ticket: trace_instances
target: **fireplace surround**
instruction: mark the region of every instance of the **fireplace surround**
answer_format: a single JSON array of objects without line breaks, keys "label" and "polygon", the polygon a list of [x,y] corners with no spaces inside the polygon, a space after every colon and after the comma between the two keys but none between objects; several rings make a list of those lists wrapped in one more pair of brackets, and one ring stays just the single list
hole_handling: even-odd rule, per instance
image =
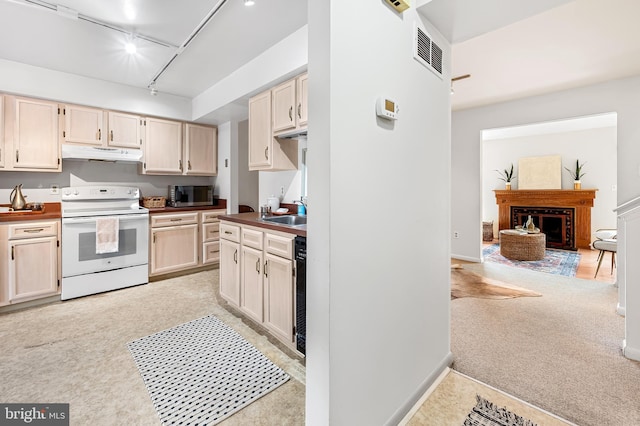
[{"label": "fireplace surround", "polygon": [[589,248],[591,240],[591,213],[597,189],[583,189],[579,190],[494,190],[498,207],[498,230],[511,229],[518,225],[522,225],[526,218],[531,215],[535,225],[541,229],[547,236],[547,247],[560,248],[574,250],[580,248]]}]

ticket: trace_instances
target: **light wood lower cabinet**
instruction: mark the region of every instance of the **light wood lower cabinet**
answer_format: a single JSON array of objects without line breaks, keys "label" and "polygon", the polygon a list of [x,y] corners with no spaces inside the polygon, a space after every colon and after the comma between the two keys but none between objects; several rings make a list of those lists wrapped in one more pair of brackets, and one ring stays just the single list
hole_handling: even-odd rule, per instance
[{"label": "light wood lower cabinet", "polygon": [[268,328],[278,337],[282,340],[288,342],[293,342],[294,334],[294,328],[293,310],[294,303],[293,260],[267,253],[265,256],[264,291],[264,324]]},{"label": "light wood lower cabinet", "polygon": [[24,221],[0,226],[0,306],[32,300],[48,296],[55,295],[59,292],[59,221]]},{"label": "light wood lower cabinet", "polygon": [[220,293],[222,297],[234,306],[240,306],[240,243],[224,239],[220,239]]},{"label": "light wood lower cabinet", "polygon": [[239,309],[255,322],[263,326],[273,335],[295,350],[294,336],[295,312],[295,264],[293,258],[293,244],[296,235],[273,231],[264,231],[260,228],[221,221],[220,229],[221,235],[220,268],[220,295],[231,304]]},{"label": "light wood lower cabinet", "polygon": [[226,213],[226,209],[215,209],[213,210],[190,211],[174,213],[153,213],[150,217],[151,226],[150,237],[150,246],[149,276],[156,276],[174,272],[180,272],[203,266],[217,264],[220,258],[219,227],[218,215]]},{"label": "light wood lower cabinet", "polygon": [[241,250],[241,288],[240,309],[257,322],[262,324],[263,318],[263,279],[262,275],[263,259],[263,251],[242,245]]},{"label": "light wood lower cabinet", "polygon": [[198,212],[191,212],[187,213],[151,215],[150,250],[150,276],[192,268],[198,265],[198,248],[199,244],[198,231]]}]

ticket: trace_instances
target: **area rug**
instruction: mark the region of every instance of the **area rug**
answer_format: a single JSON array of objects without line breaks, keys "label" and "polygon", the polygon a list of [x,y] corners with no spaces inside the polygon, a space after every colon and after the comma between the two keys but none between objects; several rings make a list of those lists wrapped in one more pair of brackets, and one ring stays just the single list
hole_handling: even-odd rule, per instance
[{"label": "area rug", "polygon": [[286,382],[290,377],[235,331],[214,316],[207,316],[131,342],[127,345],[137,365],[160,419],[164,425],[211,425],[216,424]]},{"label": "area rug", "polygon": [[574,277],[580,260],[580,255],[578,252],[546,248],[544,259],[537,261],[523,261],[513,260],[506,258],[500,254],[499,244],[494,244],[483,249],[483,256],[485,261],[542,272]]},{"label": "area rug", "polygon": [[505,407],[499,408],[494,404],[478,395],[476,395],[477,403],[475,407],[471,411],[462,426],[537,426],[537,424],[531,421],[509,411]]},{"label": "area rug", "polygon": [[542,294],[525,289],[510,285],[506,283],[488,278],[464,269],[458,264],[451,265],[451,300],[466,297],[493,299],[506,299],[520,297],[538,297]]}]

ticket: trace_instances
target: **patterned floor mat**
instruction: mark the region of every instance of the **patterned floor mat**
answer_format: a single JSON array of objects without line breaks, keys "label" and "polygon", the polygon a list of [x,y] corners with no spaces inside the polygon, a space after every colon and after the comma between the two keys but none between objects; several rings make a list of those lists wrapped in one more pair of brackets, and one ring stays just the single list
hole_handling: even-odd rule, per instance
[{"label": "patterned floor mat", "polygon": [[158,414],[164,425],[209,425],[216,424],[286,382],[290,377],[235,331],[213,316],[207,316],[131,342],[127,345],[137,365]]}]

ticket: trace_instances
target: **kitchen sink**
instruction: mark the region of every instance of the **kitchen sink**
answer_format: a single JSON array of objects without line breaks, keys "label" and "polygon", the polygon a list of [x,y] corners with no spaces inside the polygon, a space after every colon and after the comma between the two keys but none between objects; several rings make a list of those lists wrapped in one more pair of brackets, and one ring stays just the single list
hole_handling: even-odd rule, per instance
[{"label": "kitchen sink", "polygon": [[268,217],[261,219],[263,221],[291,226],[306,225],[307,221],[307,216],[287,215],[283,216],[278,216]]}]

